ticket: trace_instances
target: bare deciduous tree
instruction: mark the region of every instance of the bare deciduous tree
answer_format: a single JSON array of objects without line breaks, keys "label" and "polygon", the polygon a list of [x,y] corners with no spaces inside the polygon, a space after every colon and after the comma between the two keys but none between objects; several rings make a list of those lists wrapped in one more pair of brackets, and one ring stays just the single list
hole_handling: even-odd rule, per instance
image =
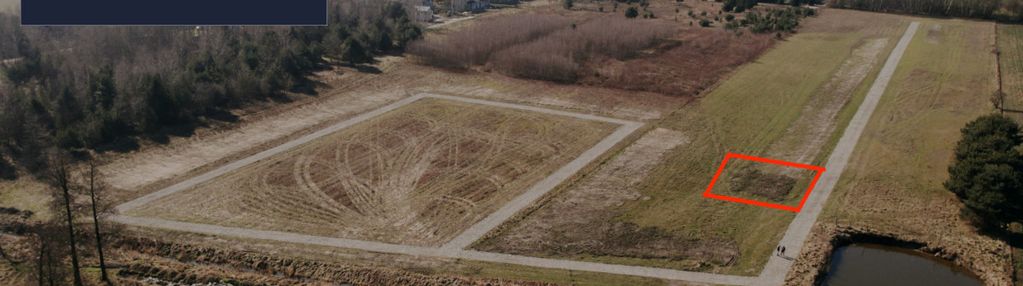
[{"label": "bare deciduous tree", "polygon": [[76,235],[74,229],[74,220],[71,205],[73,200],[72,195],[73,184],[70,170],[71,164],[67,155],[57,152],[51,155],[48,171],[48,177],[50,185],[63,197],[63,203],[66,220],[68,240],[72,266],[73,279],[75,286],[83,286],[82,282],[78,257],[76,247]]},{"label": "bare deciduous tree", "polygon": [[100,229],[100,222],[97,210],[97,193],[101,193],[104,189],[103,183],[98,181],[99,173],[95,161],[91,160],[89,162],[89,168],[86,175],[87,179],[93,220],[94,230],[101,274],[101,280],[108,283],[110,282],[107,272],[104,255],[102,235]]}]

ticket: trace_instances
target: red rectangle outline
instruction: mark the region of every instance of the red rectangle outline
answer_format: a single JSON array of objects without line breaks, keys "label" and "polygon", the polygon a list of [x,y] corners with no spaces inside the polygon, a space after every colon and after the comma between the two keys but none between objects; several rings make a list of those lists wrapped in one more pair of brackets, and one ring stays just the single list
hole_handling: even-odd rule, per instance
[{"label": "red rectangle outline", "polygon": [[[703,195],[704,197],[709,198],[733,202],[787,211],[799,213],[802,209],[818,181],[825,170],[823,167],[811,165],[753,156],[728,152],[711,181]],[[712,192],[713,187],[723,172],[729,160],[734,158],[751,161],[804,169],[815,171],[816,173],[802,197],[798,206],[791,206],[754,200],[724,195],[714,194]]]}]

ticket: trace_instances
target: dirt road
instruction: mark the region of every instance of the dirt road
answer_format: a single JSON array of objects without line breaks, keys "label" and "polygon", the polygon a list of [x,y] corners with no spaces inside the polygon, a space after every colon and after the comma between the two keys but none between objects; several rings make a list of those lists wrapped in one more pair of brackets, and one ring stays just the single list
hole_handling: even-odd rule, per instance
[{"label": "dirt road", "polygon": [[[907,29],[885,63],[863,102],[850,122],[837,145],[825,165],[826,170],[804,207],[791,223],[789,228],[779,244],[786,247],[786,256],[797,258],[812,228],[823,209],[828,197],[836,185],[848,162],[868,122],[898,65],[902,56],[919,26],[919,22],[912,22]],[[793,262],[787,258],[772,256],[754,285],[782,285]]]}]

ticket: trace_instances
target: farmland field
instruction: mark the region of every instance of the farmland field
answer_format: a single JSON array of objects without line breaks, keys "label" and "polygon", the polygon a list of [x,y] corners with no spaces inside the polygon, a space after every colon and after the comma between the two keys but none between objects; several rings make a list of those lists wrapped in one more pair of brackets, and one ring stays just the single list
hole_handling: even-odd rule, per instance
[{"label": "farmland field", "polygon": [[448,240],[556,169],[574,158],[611,132],[615,124],[437,99],[426,98],[215,179],[188,190],[160,199],[128,214],[200,223],[427,246],[435,246]]},{"label": "farmland field", "polygon": [[[840,130],[851,117],[885,58],[908,23],[903,17],[843,10],[828,10],[819,17],[807,20],[805,29],[778,45],[756,61],[745,66],[699,101],[668,116],[653,130],[590,176],[564,189],[515,222],[504,226],[489,239],[478,243],[477,249],[510,253],[744,275],[758,274],[793,217],[794,213],[702,198],[702,194],[726,152],[732,152],[818,165],[828,156]],[[793,189],[805,188],[811,176],[794,176]],[[595,202],[607,207],[595,210],[581,207]],[[782,201],[787,201],[799,195],[797,191],[786,194]]]}]

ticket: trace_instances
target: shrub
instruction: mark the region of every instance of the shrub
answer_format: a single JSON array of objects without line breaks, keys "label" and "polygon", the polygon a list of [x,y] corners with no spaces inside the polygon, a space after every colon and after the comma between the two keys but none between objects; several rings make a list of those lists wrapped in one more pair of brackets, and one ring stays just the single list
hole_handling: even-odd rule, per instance
[{"label": "shrub", "polygon": [[0,180],[12,180],[17,178],[16,170],[12,165],[8,163],[6,159],[0,156]]},{"label": "shrub", "polygon": [[709,20],[705,19],[701,19],[699,22],[699,25],[702,27],[709,27],[711,26],[711,22]]},{"label": "shrub", "polygon": [[745,18],[740,22],[744,26],[749,26],[750,30],[755,33],[788,32],[792,32],[798,27],[799,23],[802,18],[813,14],[804,11],[813,10],[808,8],[793,7],[789,7],[784,9],[773,9],[764,14],[757,12],[747,12]]},{"label": "shrub", "polygon": [[639,14],[638,9],[637,9],[634,7],[630,7],[626,9],[625,13],[625,17],[628,18],[635,18],[639,16]]}]

